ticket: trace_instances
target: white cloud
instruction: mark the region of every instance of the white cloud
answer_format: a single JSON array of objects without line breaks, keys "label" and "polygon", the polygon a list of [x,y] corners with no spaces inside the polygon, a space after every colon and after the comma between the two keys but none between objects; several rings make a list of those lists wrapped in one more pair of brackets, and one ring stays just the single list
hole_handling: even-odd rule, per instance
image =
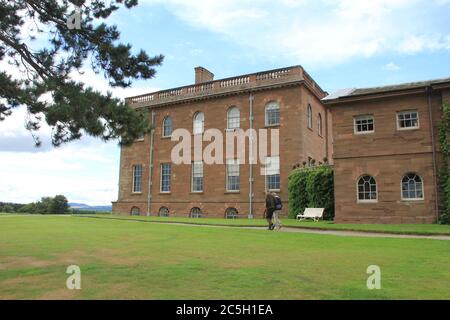
[{"label": "white cloud", "polygon": [[397,71],[401,69],[398,65],[392,62],[389,63],[384,66],[385,71],[386,70],[391,71]]},{"label": "white cloud", "polygon": [[21,203],[35,201],[44,196],[53,196],[57,194],[65,194],[70,201],[87,203],[93,205],[107,204],[117,198],[118,166],[118,147],[113,143],[106,144],[78,142],[60,148],[38,153],[31,153],[1,152],[2,165],[0,169],[0,175],[2,182],[0,186],[0,201],[17,202]]},{"label": "white cloud", "polygon": [[203,28],[226,35],[231,40],[275,58],[279,56],[297,63],[320,66],[328,66],[347,61],[355,57],[367,57],[386,52],[415,53],[427,50],[450,50],[449,39],[450,31],[436,26],[433,15],[440,12],[444,15],[445,9],[439,6],[448,6],[449,0],[374,0],[370,1],[342,0],[331,0],[307,1],[285,0],[278,2],[266,0],[224,0],[220,1],[146,0],[147,4],[163,4],[178,18],[197,28]]}]

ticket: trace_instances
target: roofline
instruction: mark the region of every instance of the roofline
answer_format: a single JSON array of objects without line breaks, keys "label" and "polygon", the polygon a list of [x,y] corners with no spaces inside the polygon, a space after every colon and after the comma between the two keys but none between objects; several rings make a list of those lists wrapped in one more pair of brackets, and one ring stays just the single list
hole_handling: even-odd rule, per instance
[{"label": "roofline", "polygon": [[243,94],[282,88],[287,87],[299,86],[303,85],[315,96],[320,100],[315,94],[311,87],[307,84],[305,80],[299,80],[277,84],[272,84],[253,88],[249,88],[220,93],[216,93],[210,94],[204,96],[192,97],[186,97],[186,98],[173,101],[164,101],[160,103],[152,105],[147,105],[139,106],[135,108],[136,110],[143,109],[154,109],[167,106],[168,105],[174,105],[183,104],[187,102],[194,101],[199,101],[213,99],[230,96]]},{"label": "roofline", "polygon": [[237,75],[229,77],[224,78],[216,79],[210,81],[199,83],[193,83],[186,85],[170,88],[160,90],[146,93],[134,96],[129,96],[124,99],[129,99],[142,97],[151,94],[157,94],[162,92],[180,89],[191,86],[196,85],[207,85],[216,82],[229,80],[240,77],[251,76],[257,75],[261,73],[281,71],[287,69],[299,68],[302,69],[303,73],[313,81],[315,82],[317,88],[326,95],[327,92],[322,89],[305,70],[301,65],[294,65],[286,67],[259,71],[251,73]]},{"label": "roofline", "polygon": [[[403,88],[394,88],[390,90],[383,90],[383,89],[391,86],[387,86],[379,87],[380,90],[368,93],[355,94],[334,98],[336,99],[326,99],[326,97],[322,99],[322,103],[327,105],[331,105],[349,102],[360,101],[375,99],[379,99],[388,97],[414,94],[426,92],[429,87],[433,90],[438,90],[448,88],[450,88],[450,80],[448,79],[429,80],[430,83],[413,85],[411,87]],[[362,88],[365,89],[371,89],[369,88]]]}]

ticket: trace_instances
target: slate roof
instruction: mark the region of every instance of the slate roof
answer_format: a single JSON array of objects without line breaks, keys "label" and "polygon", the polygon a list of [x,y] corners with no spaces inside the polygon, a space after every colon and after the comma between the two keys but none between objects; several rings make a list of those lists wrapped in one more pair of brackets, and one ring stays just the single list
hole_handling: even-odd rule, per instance
[{"label": "slate roof", "polygon": [[322,99],[324,102],[350,97],[374,94],[412,89],[420,88],[443,83],[450,83],[450,78],[442,78],[444,79],[427,80],[429,81],[412,82],[399,84],[383,86],[366,88],[356,88],[342,89],[335,92]]}]

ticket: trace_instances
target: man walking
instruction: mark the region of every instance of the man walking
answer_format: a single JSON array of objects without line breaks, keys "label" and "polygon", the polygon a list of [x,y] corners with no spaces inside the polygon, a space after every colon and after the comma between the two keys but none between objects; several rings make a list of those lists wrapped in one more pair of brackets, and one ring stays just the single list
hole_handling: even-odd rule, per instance
[{"label": "man walking", "polygon": [[265,201],[266,205],[266,219],[269,225],[268,228],[268,230],[272,230],[274,229],[274,225],[272,221],[273,217],[273,214],[276,208],[275,198],[270,192],[266,191],[266,196]]}]

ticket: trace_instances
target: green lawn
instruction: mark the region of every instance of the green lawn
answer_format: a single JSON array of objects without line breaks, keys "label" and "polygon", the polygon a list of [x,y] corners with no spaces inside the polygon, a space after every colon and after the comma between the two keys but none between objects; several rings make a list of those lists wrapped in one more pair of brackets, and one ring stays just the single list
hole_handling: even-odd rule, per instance
[{"label": "green lawn", "polygon": [[[435,235],[450,235],[450,225],[424,224],[335,224],[329,221],[322,221],[316,222],[310,221],[299,221],[292,219],[282,219],[282,224],[288,227],[321,229],[328,230],[370,231],[371,232],[382,232],[400,234]],[[264,226],[268,223],[263,219],[244,219],[246,218],[234,219],[204,218],[198,219],[176,217],[136,216],[102,215],[89,215],[103,218],[124,219],[131,219],[144,220],[158,222],[201,224],[209,225],[211,224],[229,226],[227,225],[240,226]]]},{"label": "green lawn", "polygon": [[[66,216],[11,216],[0,216],[0,298],[37,299],[61,298],[68,299],[273,299],[450,299],[450,242],[438,240],[342,237],[329,235],[271,232],[264,230],[192,227],[121,220],[95,219]],[[82,274],[82,289],[76,292],[66,289],[66,267],[73,264],[80,265]],[[369,265],[381,266],[381,290],[367,290],[366,285],[366,270]]]}]

